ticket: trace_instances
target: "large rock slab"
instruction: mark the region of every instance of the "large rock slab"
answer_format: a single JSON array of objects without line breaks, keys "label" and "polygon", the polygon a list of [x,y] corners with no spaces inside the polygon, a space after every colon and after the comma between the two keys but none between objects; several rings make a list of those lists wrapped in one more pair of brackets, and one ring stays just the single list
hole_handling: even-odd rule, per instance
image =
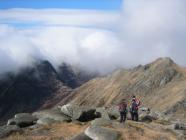
[{"label": "large rock slab", "polygon": [[69,140],[94,140],[92,139],[83,133],[82,133],[76,136]]},{"label": "large rock slab", "polygon": [[118,110],[118,107],[116,106],[112,106],[110,107],[104,108],[106,107],[98,108],[96,109],[96,113],[100,115],[98,116],[107,120],[116,120],[120,118],[120,114]]},{"label": "large rock slab", "polygon": [[15,125],[10,125],[8,126],[1,126],[0,129],[0,138],[2,138],[6,137],[12,133],[14,132],[18,132],[21,131],[20,127],[19,127]]},{"label": "large rock slab", "polygon": [[83,122],[84,122],[88,121],[93,120],[98,117],[96,114],[96,109],[94,109],[87,107],[82,107],[70,104],[68,104],[61,107],[61,112],[66,115],[72,118],[72,120],[77,120]]},{"label": "large rock slab", "polygon": [[97,126],[91,126],[87,128],[85,132],[85,134],[94,140],[119,140],[121,137],[120,133],[116,131],[110,129]]},{"label": "large rock slab", "polygon": [[109,114],[108,113],[106,109],[107,108],[101,107],[100,108],[96,108],[96,113],[99,118],[104,118],[102,119],[110,120]]},{"label": "large rock slab", "polygon": [[120,118],[120,114],[118,110],[118,107],[117,106],[114,106],[110,107],[106,109],[108,113],[110,119],[115,120],[119,119]]},{"label": "large rock slab", "polygon": [[93,126],[107,126],[112,124],[111,120],[107,120],[103,118],[98,118],[94,120],[91,122],[92,127]]},{"label": "large rock slab", "polygon": [[37,124],[42,125],[48,125],[58,122],[54,120],[49,118],[40,118],[37,122]]},{"label": "large rock slab", "polygon": [[71,120],[71,118],[66,115],[64,115],[64,114],[59,111],[61,110],[57,110],[57,109],[55,110],[47,110],[33,113],[33,116],[37,117],[39,120],[39,122],[43,122],[44,120],[46,123],[46,119],[47,121],[52,120],[62,122],[70,122]]},{"label": "large rock slab", "polygon": [[27,113],[18,113],[20,114],[16,114],[14,118],[31,118],[36,121],[37,121],[37,118],[32,115],[33,114]]},{"label": "large rock slab", "polygon": [[21,114],[16,114],[14,118],[8,120],[7,125],[16,125],[20,127],[25,127],[30,126],[35,124],[37,120],[37,118],[28,113],[19,113]]}]

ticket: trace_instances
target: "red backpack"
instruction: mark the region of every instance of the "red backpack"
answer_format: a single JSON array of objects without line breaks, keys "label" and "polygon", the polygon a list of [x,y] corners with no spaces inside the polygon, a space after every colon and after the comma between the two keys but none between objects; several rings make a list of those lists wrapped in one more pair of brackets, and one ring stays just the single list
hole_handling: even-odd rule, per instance
[{"label": "red backpack", "polygon": [[121,103],[119,106],[119,111],[122,112],[126,111],[127,109],[127,104],[125,103]]}]

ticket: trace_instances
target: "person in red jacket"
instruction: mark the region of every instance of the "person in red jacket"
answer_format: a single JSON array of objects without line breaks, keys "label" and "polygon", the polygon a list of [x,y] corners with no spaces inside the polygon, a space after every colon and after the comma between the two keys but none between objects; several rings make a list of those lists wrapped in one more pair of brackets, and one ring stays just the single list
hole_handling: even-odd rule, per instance
[{"label": "person in red jacket", "polygon": [[119,106],[120,118],[120,123],[125,122],[126,121],[127,113],[127,104],[125,99],[123,99],[119,105],[117,106]]}]

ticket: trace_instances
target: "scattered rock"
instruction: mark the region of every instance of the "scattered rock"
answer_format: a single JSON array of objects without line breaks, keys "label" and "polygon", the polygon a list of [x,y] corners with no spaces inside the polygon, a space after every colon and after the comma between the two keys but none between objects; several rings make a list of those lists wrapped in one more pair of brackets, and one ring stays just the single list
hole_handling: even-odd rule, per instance
[{"label": "scattered rock", "polygon": [[74,105],[68,104],[61,107],[61,112],[68,116],[72,118],[72,120],[77,120],[83,122],[84,122],[88,121],[93,120],[98,117],[96,114],[96,109],[94,109],[87,107],[81,107]]},{"label": "scattered rock", "polygon": [[150,114],[150,108],[146,107],[141,107],[139,110],[143,112],[149,112]]},{"label": "scattered rock", "polygon": [[91,122],[92,127],[93,126],[104,126],[112,124],[111,120],[107,120],[103,118],[98,118],[94,120]]},{"label": "scattered rock", "polygon": [[47,122],[45,121],[49,122],[49,118],[51,123],[51,120],[62,122],[70,122],[71,120],[71,118],[66,115],[65,115],[58,110],[57,109],[55,110],[47,110],[39,112],[32,113],[34,114],[32,115],[36,117],[40,120],[39,122],[43,121]]},{"label": "scattered rock", "polygon": [[52,119],[48,118],[42,118],[38,120],[37,123],[37,124],[42,125],[49,125],[55,123],[56,121]]},{"label": "scattered rock", "polygon": [[82,133],[76,136],[69,140],[94,140],[92,139],[83,133]]},{"label": "scattered rock", "polygon": [[33,116],[31,115],[33,114],[27,113],[18,113],[20,114],[16,114],[15,117],[16,118],[27,118],[32,117],[36,122],[37,120],[37,118]]},{"label": "scattered rock", "polygon": [[29,129],[34,130],[39,128],[41,126],[39,124],[35,124],[33,125],[28,127]]},{"label": "scattered rock", "polygon": [[6,137],[12,133],[14,132],[18,132],[21,131],[20,127],[19,127],[15,125],[10,125],[8,126],[1,126],[0,129],[0,138],[2,138]]},{"label": "scattered rock", "polygon": [[148,114],[157,120],[158,119],[162,117],[162,114],[160,112],[154,111],[152,111]]},{"label": "scattered rock", "polygon": [[178,123],[176,123],[174,128],[177,130],[186,130],[186,124]]},{"label": "scattered rock", "polygon": [[119,132],[106,128],[95,126],[91,126],[87,128],[85,132],[85,134],[94,140],[118,140],[121,136],[121,134]]},{"label": "scattered rock", "polygon": [[17,114],[16,113],[15,118],[9,119],[7,123],[7,125],[16,125],[20,127],[27,127],[35,124],[37,120],[37,118],[28,113],[19,113],[21,114]]},{"label": "scattered rock", "polygon": [[143,122],[151,122],[155,120],[156,120],[158,119],[153,116],[149,115],[142,115],[141,117],[140,115],[140,120]]},{"label": "scattered rock", "polygon": [[110,118],[110,119],[115,120],[119,119],[120,118],[120,114],[117,107],[115,106],[111,106],[113,107],[109,107],[107,110],[108,114]]},{"label": "scattered rock", "polygon": [[99,118],[104,118],[102,119],[110,120],[109,114],[108,113],[106,109],[107,108],[102,107],[100,108],[96,108],[96,113]]}]

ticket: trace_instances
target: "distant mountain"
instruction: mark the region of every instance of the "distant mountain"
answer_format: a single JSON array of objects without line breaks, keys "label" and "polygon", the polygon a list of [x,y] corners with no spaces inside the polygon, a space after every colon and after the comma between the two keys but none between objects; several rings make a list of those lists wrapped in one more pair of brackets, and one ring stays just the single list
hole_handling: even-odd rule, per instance
[{"label": "distant mountain", "polygon": [[59,66],[58,70],[58,74],[62,82],[73,89],[78,87],[90,80],[98,76],[100,74],[96,73],[89,72],[85,70],[84,70],[81,68],[66,64],[67,63],[63,63]]},{"label": "distant mountain", "polygon": [[73,66],[63,63],[59,68],[58,73],[49,61],[39,61],[32,65],[32,66],[21,69],[17,74],[13,73],[8,73],[4,74],[0,79],[0,123],[5,121],[12,116],[17,113],[22,112],[32,112],[41,109],[52,108],[60,102],[65,103],[67,97],[71,94],[73,90],[72,88],[76,88],[95,76],[95,75],[91,74],[87,74],[89,73],[79,69],[78,71],[72,68]]},{"label": "distant mountain", "polygon": [[35,64],[31,67],[26,68],[22,69],[19,73],[15,75],[10,73],[3,76],[4,78],[0,80],[0,121],[2,122],[16,113],[21,112],[32,112],[39,109],[45,108],[49,108],[53,106],[70,94],[72,90],[68,87],[63,84],[60,79],[56,71],[51,64],[47,61],[42,61]]},{"label": "distant mountain", "polygon": [[158,110],[166,114],[171,115],[172,118],[177,118],[182,119],[186,121],[186,69],[181,67],[176,64],[169,58],[160,58],[155,61],[149,64],[143,66],[141,65],[132,69],[125,70],[123,69],[117,71],[107,76],[100,78],[96,78],[91,80],[75,90],[73,94],[69,98],[70,102],[78,105],[101,106],[108,106],[112,104],[118,104],[122,98],[126,98],[130,103],[132,95],[136,95],[142,102],[142,106],[147,106],[153,109]]}]

